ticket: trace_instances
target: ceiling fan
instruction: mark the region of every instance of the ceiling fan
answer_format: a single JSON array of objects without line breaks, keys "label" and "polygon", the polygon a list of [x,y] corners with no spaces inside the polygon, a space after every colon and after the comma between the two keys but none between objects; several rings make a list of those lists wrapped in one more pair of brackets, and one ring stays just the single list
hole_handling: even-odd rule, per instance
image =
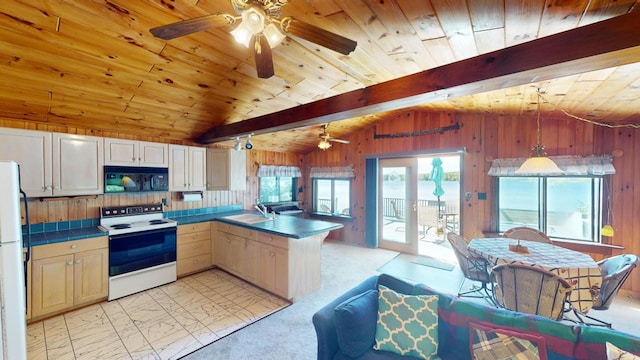
[{"label": "ceiling fan", "polygon": [[335,142],[339,143],[348,144],[351,142],[347,140],[338,139],[334,138],[327,132],[328,124],[326,124],[322,126],[322,132],[319,136],[320,140],[317,147],[323,150],[326,150],[331,147],[330,141],[331,142]]},{"label": "ceiling fan", "polygon": [[240,23],[231,33],[237,41],[249,48],[253,47],[258,78],[268,78],[274,75],[273,63],[271,49],[277,46],[285,38],[285,34],[293,35],[346,55],[354,51],[357,43],[352,40],[307,23],[288,17],[280,19],[283,6],[287,4],[289,0],[230,0],[237,15],[222,13],[208,15],[152,28],[150,32],[156,37],[167,40],[194,33],[233,24],[240,20]]}]

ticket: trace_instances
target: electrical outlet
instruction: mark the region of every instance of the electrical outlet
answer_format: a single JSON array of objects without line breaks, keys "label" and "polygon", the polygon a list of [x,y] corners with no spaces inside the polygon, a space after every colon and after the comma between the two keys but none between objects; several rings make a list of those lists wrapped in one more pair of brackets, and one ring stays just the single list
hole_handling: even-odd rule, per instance
[{"label": "electrical outlet", "polygon": [[467,201],[471,201],[472,197],[472,196],[471,192],[465,192],[465,200]]},{"label": "electrical outlet", "polygon": [[166,198],[162,198],[162,204],[163,206],[167,206],[167,200]]}]

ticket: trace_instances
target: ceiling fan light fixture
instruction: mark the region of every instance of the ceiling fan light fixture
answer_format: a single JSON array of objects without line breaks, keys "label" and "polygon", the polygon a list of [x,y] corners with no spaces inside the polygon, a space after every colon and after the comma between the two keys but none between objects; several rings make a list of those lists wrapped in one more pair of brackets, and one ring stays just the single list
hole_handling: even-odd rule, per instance
[{"label": "ceiling fan light fixture", "polygon": [[331,147],[331,145],[329,141],[325,139],[321,139],[319,143],[318,144],[318,148],[320,148],[322,150],[326,150]]},{"label": "ceiling fan light fixture", "polygon": [[273,48],[279,45],[286,37],[278,28],[274,23],[271,23],[264,29],[263,34],[267,39],[271,48]]},{"label": "ceiling fan light fixture", "polygon": [[265,15],[263,11],[256,7],[252,7],[246,10],[241,13],[242,23],[230,32],[234,37],[236,41],[248,48],[250,44],[250,39],[255,35],[263,31],[264,29]]}]

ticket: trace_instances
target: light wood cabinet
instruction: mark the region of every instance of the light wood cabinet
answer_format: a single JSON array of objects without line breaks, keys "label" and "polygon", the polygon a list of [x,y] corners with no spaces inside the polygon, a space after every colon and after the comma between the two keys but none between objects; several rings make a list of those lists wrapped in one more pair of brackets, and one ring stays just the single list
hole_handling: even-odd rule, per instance
[{"label": "light wood cabinet", "polygon": [[246,151],[238,151],[230,149],[207,149],[207,190],[246,190]]},{"label": "light wood cabinet", "polygon": [[1,128],[0,133],[0,160],[14,160],[20,165],[21,183],[28,197],[38,197],[103,194],[103,138],[98,137],[15,129],[9,129]]},{"label": "light wood cabinet", "polygon": [[32,252],[31,292],[32,296],[31,309],[31,317],[36,318],[70,309],[77,306],[106,299],[108,294],[108,237],[103,237],[65,242],[33,247]]},{"label": "light wood cabinet", "polygon": [[178,226],[177,233],[177,276],[182,276],[206,269],[211,266],[211,237],[210,222],[197,223]]},{"label": "light wood cabinet", "polygon": [[206,148],[194,147],[169,144],[169,170],[170,177],[169,191],[198,191],[206,189]]},{"label": "light wood cabinet", "polygon": [[52,136],[50,132],[36,131],[6,128],[0,128],[0,160],[12,160],[17,162],[20,166],[21,180],[21,187],[26,192],[28,197],[43,197],[52,195]]},{"label": "light wood cabinet", "polygon": [[103,155],[103,137],[97,137],[57,133],[53,133],[52,137],[53,159],[52,163],[53,175],[53,196],[59,196],[82,195],[99,194],[103,193],[103,166],[104,162]]},{"label": "light wood cabinet", "polygon": [[216,222],[217,230],[214,240],[215,256],[214,264],[223,269],[283,298],[294,301],[319,289],[320,285],[320,258],[322,242],[327,236],[328,232],[321,233],[300,239],[290,238],[222,222]]},{"label": "light wood cabinet", "polygon": [[216,265],[252,283],[256,283],[258,274],[258,270],[257,261],[259,253],[259,248],[256,239],[258,233],[254,230],[222,223],[217,223],[217,243],[220,244],[216,248]]},{"label": "light wood cabinet", "polygon": [[160,143],[109,138],[104,138],[104,161],[105,165],[124,166],[166,167],[168,167],[169,162],[168,157],[168,145]]}]

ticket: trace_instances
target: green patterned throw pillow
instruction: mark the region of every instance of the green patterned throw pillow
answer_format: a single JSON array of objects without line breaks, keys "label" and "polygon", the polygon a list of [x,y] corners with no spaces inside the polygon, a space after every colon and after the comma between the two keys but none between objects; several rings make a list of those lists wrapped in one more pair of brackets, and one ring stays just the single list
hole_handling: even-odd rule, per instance
[{"label": "green patterned throw pillow", "polygon": [[425,359],[437,359],[438,343],[438,295],[407,295],[398,293],[380,284],[379,288],[377,324],[374,349],[392,352],[397,354]]}]

